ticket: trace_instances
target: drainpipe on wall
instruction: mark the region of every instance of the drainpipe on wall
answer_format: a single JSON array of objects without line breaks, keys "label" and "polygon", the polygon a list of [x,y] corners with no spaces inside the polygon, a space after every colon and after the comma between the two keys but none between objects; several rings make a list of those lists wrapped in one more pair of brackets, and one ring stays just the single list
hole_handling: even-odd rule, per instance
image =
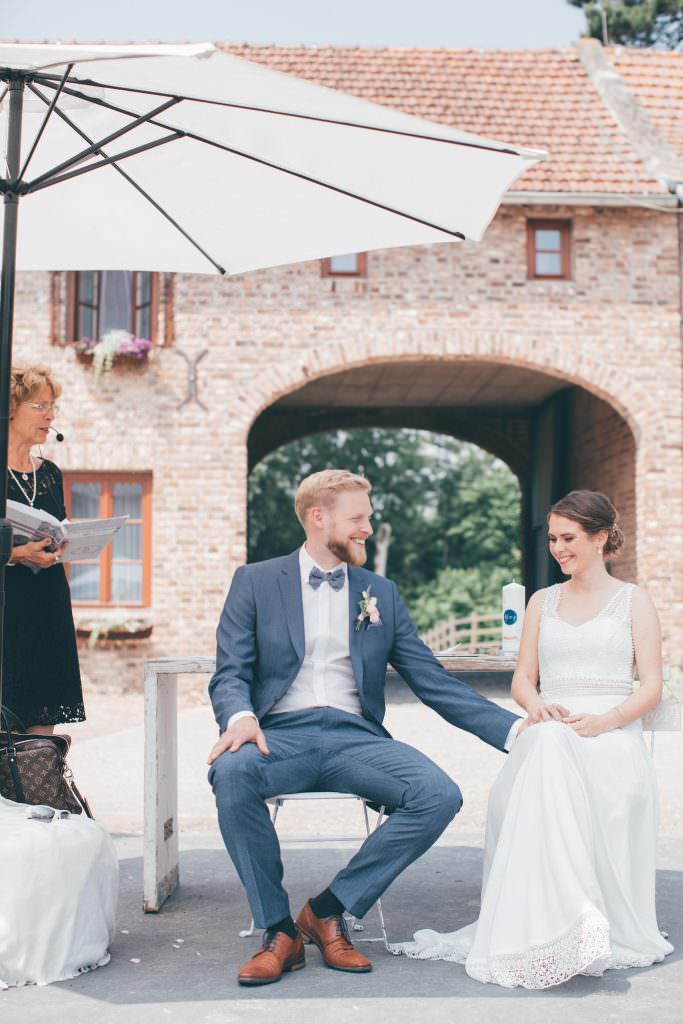
[{"label": "drainpipe on wall", "polygon": [[[679,272],[679,325],[681,344],[681,362],[683,368],[683,182],[670,183],[670,189],[676,196],[678,200],[678,207],[679,211],[677,216],[678,226]],[[683,373],[682,371],[681,388],[681,404],[683,407]]]}]

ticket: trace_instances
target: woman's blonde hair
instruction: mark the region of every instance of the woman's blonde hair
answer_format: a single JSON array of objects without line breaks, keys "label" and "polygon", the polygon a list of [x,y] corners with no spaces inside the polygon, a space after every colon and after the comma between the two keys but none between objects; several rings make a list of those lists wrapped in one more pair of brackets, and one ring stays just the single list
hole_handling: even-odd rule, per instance
[{"label": "woman's blonde hair", "polygon": [[302,480],[296,492],[294,503],[295,512],[300,523],[305,528],[305,520],[307,512],[316,505],[329,509],[333,507],[340,493],[352,490],[361,490],[369,494],[372,485],[365,477],[346,470],[328,469],[310,475]]},{"label": "woman's blonde hair", "polygon": [[46,386],[50,388],[54,399],[58,398],[61,393],[62,389],[54,377],[50,368],[42,364],[36,364],[25,366],[13,366],[11,370],[10,391],[10,416],[14,415],[18,406],[22,403],[30,400],[32,396],[39,388]]}]

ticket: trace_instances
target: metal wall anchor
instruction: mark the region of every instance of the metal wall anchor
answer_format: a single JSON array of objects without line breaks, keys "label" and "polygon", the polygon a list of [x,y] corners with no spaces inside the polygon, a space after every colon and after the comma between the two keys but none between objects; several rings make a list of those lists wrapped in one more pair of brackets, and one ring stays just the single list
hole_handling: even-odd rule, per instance
[{"label": "metal wall anchor", "polygon": [[197,367],[199,363],[208,353],[208,349],[201,350],[194,358],[190,358],[184,351],[176,347],[171,350],[184,359],[188,367],[187,390],[186,394],[182,401],[177,405],[178,410],[193,400],[197,402],[203,410],[207,410],[206,405],[199,399],[197,389],[198,378],[197,373]]}]

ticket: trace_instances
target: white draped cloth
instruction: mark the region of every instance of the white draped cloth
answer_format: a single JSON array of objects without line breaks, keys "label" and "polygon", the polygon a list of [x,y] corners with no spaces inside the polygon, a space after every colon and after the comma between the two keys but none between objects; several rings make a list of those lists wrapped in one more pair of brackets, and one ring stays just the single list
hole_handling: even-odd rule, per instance
[{"label": "white draped cloth", "polygon": [[118,890],[118,865],[112,841],[106,832],[95,822],[80,814],[47,822],[28,819],[29,807],[0,798],[0,989],[29,984],[42,985],[71,978],[109,962],[109,946],[113,937]]},{"label": "white draped cloth", "polygon": [[[463,963],[471,978],[508,987],[547,988],[579,974],[600,975],[608,968],[645,967],[663,959],[673,948],[659,931],[655,911],[655,869],[657,806],[655,771],[643,740],[641,722],[637,721],[591,738],[580,738],[569,726],[556,722],[540,723],[525,730],[515,743],[490,793],[480,916],[473,924],[446,935],[427,929],[416,933],[413,942],[397,945],[391,951],[420,959],[439,959]],[[562,703],[573,713],[601,713],[621,703],[632,692],[633,650],[630,609],[633,586],[626,583],[595,617],[575,627],[560,617],[561,584],[548,588],[542,608],[539,644],[540,690],[545,701]]]}]

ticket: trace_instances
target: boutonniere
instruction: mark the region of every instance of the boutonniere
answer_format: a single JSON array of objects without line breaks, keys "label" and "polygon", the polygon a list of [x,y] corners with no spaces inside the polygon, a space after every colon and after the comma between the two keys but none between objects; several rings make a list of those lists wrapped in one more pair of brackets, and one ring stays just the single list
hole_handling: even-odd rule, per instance
[{"label": "boutonniere", "polygon": [[359,603],[359,613],[356,619],[355,626],[355,630],[358,631],[371,625],[381,625],[381,620],[376,597],[370,596],[371,586],[366,590],[362,591],[362,597]]}]

